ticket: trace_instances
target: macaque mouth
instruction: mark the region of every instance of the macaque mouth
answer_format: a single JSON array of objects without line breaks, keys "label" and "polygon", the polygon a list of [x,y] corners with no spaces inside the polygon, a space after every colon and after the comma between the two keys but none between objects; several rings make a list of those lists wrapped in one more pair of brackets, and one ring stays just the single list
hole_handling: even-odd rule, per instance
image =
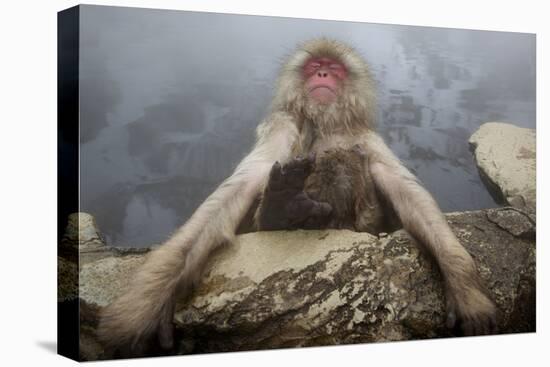
[{"label": "macaque mouth", "polygon": [[310,93],[315,90],[322,88],[326,89],[330,91],[335,94],[337,93],[329,86],[327,85],[318,85],[311,88],[310,88],[308,92]]},{"label": "macaque mouth", "polygon": [[316,85],[309,89],[308,92],[310,94],[314,91],[319,90],[323,90],[328,91],[335,95],[337,94],[335,90],[331,87],[327,85]]}]

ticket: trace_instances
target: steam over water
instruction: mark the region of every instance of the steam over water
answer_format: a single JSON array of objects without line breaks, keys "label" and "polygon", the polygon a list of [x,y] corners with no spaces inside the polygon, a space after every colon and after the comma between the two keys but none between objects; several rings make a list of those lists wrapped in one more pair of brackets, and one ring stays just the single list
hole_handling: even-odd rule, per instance
[{"label": "steam over water", "polygon": [[370,62],[378,86],[378,129],[392,149],[433,194],[444,211],[471,210],[496,206],[481,181],[467,142],[469,136],[485,121],[510,122],[523,127],[535,128],[535,35],[526,34],[292,19],[92,6],[81,6],[80,69],[81,209],[94,215],[109,244],[121,246],[144,246],[164,241],[231,172],[253,145],[255,127],[267,111],[278,69],[285,58],[299,42],[318,36],[327,36],[351,43]]}]

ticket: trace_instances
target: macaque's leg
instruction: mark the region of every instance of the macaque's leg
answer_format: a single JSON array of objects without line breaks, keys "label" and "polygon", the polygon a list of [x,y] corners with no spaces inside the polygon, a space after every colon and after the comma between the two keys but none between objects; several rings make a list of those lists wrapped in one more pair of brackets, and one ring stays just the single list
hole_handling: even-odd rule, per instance
[{"label": "macaque's leg", "polygon": [[447,327],[453,327],[458,323],[465,335],[496,333],[496,308],[489,296],[479,276],[472,258],[455,236],[432,196],[419,184],[417,180],[397,159],[378,135],[372,133],[362,138],[369,157],[369,167],[375,183],[380,192],[384,195],[394,208],[405,229],[419,241],[433,255],[439,266],[445,283],[447,310]]},{"label": "macaque's leg", "polygon": [[385,231],[383,212],[379,204],[370,206],[363,202],[364,203],[356,203],[356,216],[352,230],[359,232],[367,232],[372,234],[377,235],[381,232]]},{"label": "macaque's leg", "polygon": [[295,228],[301,225],[309,218],[313,219],[321,217],[327,217],[331,211],[330,205],[326,203],[322,203],[312,200],[304,191],[305,182],[312,170],[314,163],[314,156],[303,158],[298,156],[283,166],[277,162],[272,167],[266,187],[256,217],[259,230],[278,230]]},{"label": "macaque's leg", "polygon": [[135,355],[145,352],[152,344],[156,344],[154,338],[165,349],[169,349],[173,346],[172,321],[176,298],[187,296],[200,277],[205,264],[213,250],[222,244],[232,241],[237,226],[265,184],[270,170],[275,161],[285,162],[291,154],[293,147],[297,143],[298,132],[295,124],[289,115],[284,113],[275,113],[259,126],[257,142],[253,150],[238,166],[233,175],[223,182],[196,211],[183,227],[178,229],[168,241],[148,255],[147,260],[132,279],[126,292],[103,310],[97,334],[109,352],[127,350],[127,354]]}]

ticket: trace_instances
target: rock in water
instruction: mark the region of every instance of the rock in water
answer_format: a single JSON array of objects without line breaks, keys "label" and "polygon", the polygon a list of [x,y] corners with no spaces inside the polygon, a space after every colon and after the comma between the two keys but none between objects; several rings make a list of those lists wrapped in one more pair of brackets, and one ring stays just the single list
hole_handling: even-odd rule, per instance
[{"label": "rock in water", "polygon": [[535,214],[536,204],[536,138],[534,129],[521,128],[507,123],[488,122],[482,125],[471,137],[469,142],[474,150],[475,158],[482,177],[488,186],[490,192],[496,196],[497,201],[519,208],[525,209]]}]

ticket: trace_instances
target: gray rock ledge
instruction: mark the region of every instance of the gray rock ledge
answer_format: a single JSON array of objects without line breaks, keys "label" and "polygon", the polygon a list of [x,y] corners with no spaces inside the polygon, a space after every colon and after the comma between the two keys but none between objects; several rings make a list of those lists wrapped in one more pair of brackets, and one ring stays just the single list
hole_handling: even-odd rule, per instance
[{"label": "gray rock ledge", "polygon": [[[397,231],[381,238],[368,234],[342,230],[298,231],[261,232],[240,235],[234,244],[219,250],[209,263],[202,281],[192,298],[179,304],[174,320],[177,330],[177,353],[181,354],[326,345],[432,338],[453,336],[452,332],[444,327],[444,301],[440,276],[437,268],[405,231]],[[535,226],[531,217],[513,207],[478,211],[447,214],[447,218],[455,233],[475,259],[480,273],[496,301],[499,311],[498,322],[501,333],[535,332]],[[120,294],[136,269],[145,259],[148,250],[117,250],[103,246],[91,252],[80,251],[81,357],[90,360],[102,358],[102,350],[95,338],[97,311]]]}]

